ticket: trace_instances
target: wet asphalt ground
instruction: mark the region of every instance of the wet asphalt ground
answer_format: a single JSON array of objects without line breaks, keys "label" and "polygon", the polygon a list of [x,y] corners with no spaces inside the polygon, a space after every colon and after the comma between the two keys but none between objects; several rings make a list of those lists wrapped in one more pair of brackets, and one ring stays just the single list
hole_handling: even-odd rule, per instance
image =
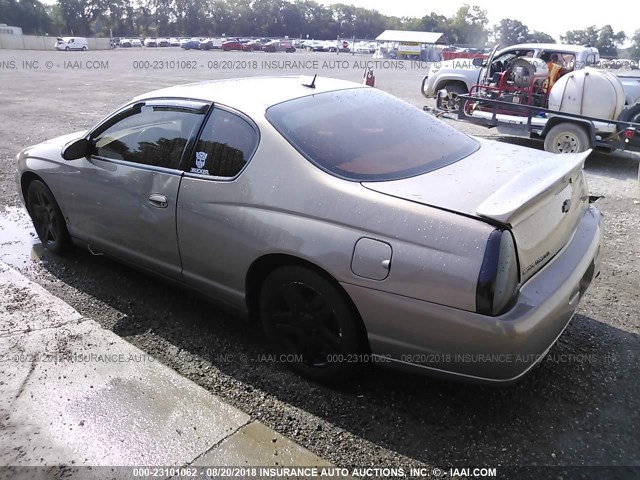
[{"label": "wet asphalt ground", "polygon": [[[593,153],[585,167],[592,194],[605,195],[598,203],[605,216],[605,249],[601,274],[582,301],[578,313],[546,360],[517,385],[502,388],[472,386],[369,367],[358,380],[340,388],[330,388],[302,379],[271,358],[259,328],[227,314],[197,296],[105,258],[75,249],[63,258],[43,251],[20,207],[14,183],[14,156],[21,148],[58,135],[87,128],[133,96],[159,87],[199,80],[262,74],[314,73],[359,81],[370,57],[316,53],[277,54],[135,49],[85,53],[0,51],[0,213],[0,236],[14,239],[2,244],[0,258],[98,323],[240,409],[336,465],[351,466],[580,466],[640,466],[639,418],[640,402],[640,316],[640,215],[637,155]],[[376,86],[420,107],[427,102],[418,93],[425,65],[397,61],[375,65]],[[485,129],[456,124],[464,132],[540,148],[534,141],[500,137]],[[617,470],[587,470],[600,478],[615,478]],[[536,478],[555,478],[560,470],[544,470]]]}]

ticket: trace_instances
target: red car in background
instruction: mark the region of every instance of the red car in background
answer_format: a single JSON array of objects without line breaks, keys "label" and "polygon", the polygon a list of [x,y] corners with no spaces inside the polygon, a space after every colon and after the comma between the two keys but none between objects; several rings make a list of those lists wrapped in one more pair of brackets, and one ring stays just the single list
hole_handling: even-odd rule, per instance
[{"label": "red car in background", "polygon": [[243,49],[243,45],[245,45],[238,39],[232,39],[226,41],[222,43],[222,50],[225,51],[229,51],[234,50],[238,51]]},{"label": "red car in background", "polygon": [[296,51],[295,46],[294,48],[291,41],[285,41],[275,40],[265,44],[262,48],[263,51],[268,52],[273,52],[284,51],[288,53],[292,53]]}]

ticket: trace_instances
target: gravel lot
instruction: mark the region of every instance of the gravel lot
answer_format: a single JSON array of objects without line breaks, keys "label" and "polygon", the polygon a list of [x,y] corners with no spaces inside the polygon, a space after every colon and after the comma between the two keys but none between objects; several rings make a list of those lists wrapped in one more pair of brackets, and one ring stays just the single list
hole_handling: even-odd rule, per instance
[{"label": "gravel lot", "polygon": [[[30,244],[3,245],[0,257],[90,317],[210,391],[326,459],[343,466],[505,466],[527,465],[550,466],[640,465],[639,419],[640,403],[640,299],[640,206],[638,200],[638,156],[630,153],[608,155],[596,152],[587,161],[586,170],[592,194],[606,196],[597,203],[605,216],[606,237],[602,273],[581,303],[579,312],[548,358],[519,384],[506,388],[477,387],[369,368],[359,380],[346,387],[334,389],[311,383],[259,356],[268,353],[261,332],[196,297],[139,272],[79,250],[60,258],[34,247],[41,261],[30,261]],[[266,74],[311,73],[361,81],[365,62],[371,57],[316,53],[279,54],[130,49],[101,52],[25,52],[0,50],[0,211],[0,228],[30,232],[18,212],[19,203],[14,184],[14,156],[22,147],[90,126],[133,96],[163,86],[207,79]],[[425,103],[418,90],[425,66],[396,61],[374,65],[376,86],[420,107]],[[540,148],[534,141],[497,137],[488,130],[456,123],[465,132]],[[302,70],[279,62],[305,61],[312,69]]]}]

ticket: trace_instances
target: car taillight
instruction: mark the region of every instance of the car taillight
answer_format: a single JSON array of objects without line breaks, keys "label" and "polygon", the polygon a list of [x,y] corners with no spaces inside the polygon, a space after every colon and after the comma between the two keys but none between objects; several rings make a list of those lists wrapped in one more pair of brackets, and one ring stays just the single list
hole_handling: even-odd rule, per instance
[{"label": "car taillight", "polygon": [[482,265],[478,278],[476,294],[476,309],[478,313],[494,316],[500,315],[513,305],[517,297],[519,278],[518,263],[514,240],[509,231],[496,229],[489,236]]},{"label": "car taillight", "polygon": [[635,133],[637,133],[635,128],[633,127],[627,127],[625,130],[625,139],[628,144],[631,139],[632,139]]}]

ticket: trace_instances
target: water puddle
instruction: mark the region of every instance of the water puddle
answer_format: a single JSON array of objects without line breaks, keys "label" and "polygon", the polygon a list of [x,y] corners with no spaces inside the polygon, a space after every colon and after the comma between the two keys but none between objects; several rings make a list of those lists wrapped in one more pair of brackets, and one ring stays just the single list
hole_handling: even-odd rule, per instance
[{"label": "water puddle", "polygon": [[41,255],[44,249],[34,229],[33,225],[29,216],[24,208],[12,207],[6,207],[0,213],[0,260],[12,267],[19,270],[28,266],[34,261],[42,262]]}]

